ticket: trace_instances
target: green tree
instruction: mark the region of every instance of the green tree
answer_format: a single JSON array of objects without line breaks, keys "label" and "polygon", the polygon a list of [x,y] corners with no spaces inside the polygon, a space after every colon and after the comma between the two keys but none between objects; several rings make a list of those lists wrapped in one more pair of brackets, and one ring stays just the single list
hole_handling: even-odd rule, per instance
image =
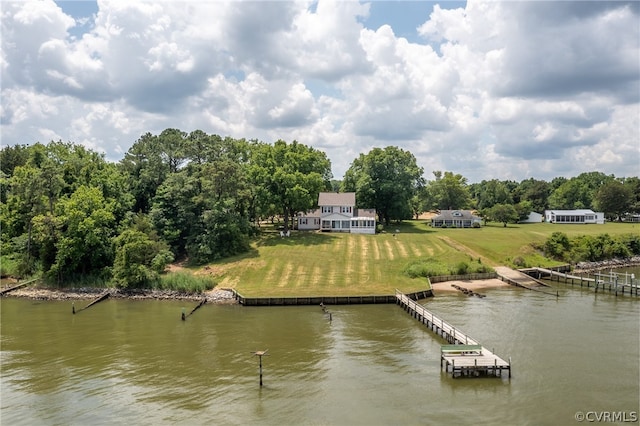
[{"label": "green tree", "polygon": [[344,191],[355,192],[358,207],[369,208],[375,208],[381,221],[388,225],[394,220],[410,219],[413,213],[411,202],[413,198],[424,184],[423,169],[419,167],[413,154],[395,146],[390,146],[383,149],[375,148],[366,154],[362,154],[355,160],[344,175],[343,186]]},{"label": "green tree", "polygon": [[249,171],[252,183],[257,186],[262,186],[265,191],[259,194],[262,211],[267,211],[269,205],[274,205],[283,218],[285,231],[289,229],[289,220],[295,217],[296,213],[309,210],[316,205],[319,192],[330,188],[331,172],[331,165],[325,153],[294,141],[289,144],[280,139],[272,145],[264,144],[253,144],[252,149],[252,157]]},{"label": "green tree", "polygon": [[497,204],[489,209],[489,215],[492,220],[503,223],[503,226],[506,227],[508,223],[513,222],[517,222],[519,218],[518,213],[513,205],[507,204]]},{"label": "green tree", "polygon": [[594,197],[598,189],[604,184],[614,179],[614,176],[608,176],[599,172],[590,172],[588,173],[583,173],[576,177],[567,180],[554,189],[549,198],[549,207],[553,209],[594,209]]},{"label": "green tree", "polygon": [[548,200],[551,190],[551,185],[545,181],[532,179],[525,180],[521,182],[517,190],[519,194],[520,201],[527,201],[531,203],[531,210],[535,212],[542,213],[549,208]]},{"label": "green tree", "polygon": [[483,180],[480,184],[471,185],[476,189],[476,193],[475,197],[476,201],[476,208],[481,209],[490,208],[497,204],[513,204],[513,200],[509,189],[505,183],[495,179],[487,181]]},{"label": "green tree", "polygon": [[158,137],[150,133],[146,133],[134,143],[125,155],[124,159],[119,162],[124,174],[126,174],[131,185],[131,192],[134,198],[134,203],[133,210],[136,212],[148,213],[151,209],[152,201],[158,189],[166,179],[170,172],[170,166],[165,160],[165,156],[162,151],[163,147]]},{"label": "green tree", "polygon": [[640,214],[640,177],[629,177],[623,179],[624,186],[629,188],[632,194],[631,200],[631,204],[630,208],[629,213],[633,213]]},{"label": "green tree", "polygon": [[105,199],[99,188],[80,186],[70,197],[61,199],[56,207],[56,214],[60,225],[60,236],[56,243],[56,253],[55,260],[50,270],[51,276],[56,277],[59,282],[64,278],[76,274],[84,274],[98,272],[102,269],[112,265],[113,257],[111,242],[115,226],[115,220],[113,212],[113,201]]},{"label": "green tree", "polygon": [[464,209],[471,207],[471,198],[469,189],[467,185],[467,179],[461,175],[446,171],[444,174],[440,171],[434,171],[435,180],[427,183],[427,193],[430,208],[449,210],[454,209]]},{"label": "green tree", "polygon": [[625,214],[632,210],[633,202],[633,193],[631,188],[617,180],[612,180],[602,185],[598,190],[594,198],[594,204],[596,209],[604,212],[607,217],[613,220],[621,221]]},{"label": "green tree", "polygon": [[114,239],[115,260],[113,266],[113,279],[117,286],[122,288],[139,287],[156,280],[159,275],[174,258],[166,243],[160,241],[153,232],[149,234],[137,229],[126,229]]}]

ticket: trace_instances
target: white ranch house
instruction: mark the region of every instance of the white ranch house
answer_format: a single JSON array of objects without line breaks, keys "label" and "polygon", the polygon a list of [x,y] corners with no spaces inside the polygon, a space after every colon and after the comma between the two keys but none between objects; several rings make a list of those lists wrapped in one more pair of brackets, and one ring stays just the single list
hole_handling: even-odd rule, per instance
[{"label": "white ranch house", "polygon": [[578,224],[605,224],[604,213],[602,212],[595,212],[589,209],[578,209],[576,210],[545,210],[545,221],[549,223]]},{"label": "white ranch house", "polygon": [[476,222],[478,227],[481,223],[482,219],[472,214],[472,212],[467,210],[441,210],[439,215],[436,216],[431,219],[431,227],[444,227],[467,228],[473,227]]},{"label": "white ranch house", "polygon": [[318,209],[304,213],[298,214],[298,230],[319,230],[329,232],[343,232],[369,234],[375,234],[376,226],[376,213],[375,209],[355,209],[355,193],[351,192],[344,193],[324,192],[320,192],[318,199]]}]

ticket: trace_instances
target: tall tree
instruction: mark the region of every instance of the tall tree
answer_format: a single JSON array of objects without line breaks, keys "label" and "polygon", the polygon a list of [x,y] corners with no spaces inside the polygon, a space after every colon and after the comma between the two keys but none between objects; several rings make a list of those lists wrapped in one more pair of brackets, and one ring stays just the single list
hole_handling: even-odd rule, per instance
[{"label": "tall tree", "polygon": [[478,209],[490,208],[497,204],[512,204],[513,200],[509,189],[505,183],[495,179],[487,181],[483,180],[480,184],[472,185],[473,186],[477,186],[475,198],[476,198],[476,205]]},{"label": "tall tree", "polygon": [[388,146],[383,149],[375,148],[366,154],[362,154],[355,160],[345,174],[343,182],[343,191],[356,192],[356,201],[359,207],[375,208],[381,221],[388,225],[394,220],[408,219],[412,217],[411,200],[418,191],[424,184],[423,169],[419,167],[413,154],[395,146]]},{"label": "tall tree", "polygon": [[596,192],[602,185],[614,179],[614,176],[608,176],[600,172],[588,172],[567,180],[554,189],[549,198],[549,207],[556,209],[594,209],[593,201]]},{"label": "tall tree", "polygon": [[551,192],[551,185],[545,181],[541,180],[537,180],[530,178],[531,179],[521,181],[517,191],[519,192],[521,201],[527,201],[531,203],[531,210],[537,212],[542,213],[549,208],[548,199]]},{"label": "tall tree", "polygon": [[613,180],[602,185],[598,190],[594,198],[594,204],[597,209],[605,213],[609,219],[621,221],[625,214],[631,211],[633,204],[633,193],[631,188],[617,180]]},{"label": "tall tree", "polygon": [[148,213],[151,209],[151,201],[156,194],[156,192],[170,173],[170,167],[163,157],[162,146],[158,137],[150,133],[146,133],[137,140],[126,153],[124,158],[120,164],[123,170],[128,176],[131,183],[131,190],[135,200],[133,208],[135,212]]},{"label": "tall tree", "polygon": [[471,198],[469,189],[467,185],[467,179],[461,175],[446,171],[444,174],[440,171],[434,171],[435,181],[430,181],[427,185],[427,191],[430,204],[430,208],[441,209],[464,209],[471,207]]},{"label": "tall tree", "polygon": [[294,217],[296,213],[309,210],[316,205],[319,192],[330,188],[331,172],[331,165],[325,153],[294,141],[290,143],[279,140],[272,145],[266,144],[253,144],[250,172],[252,182],[259,186],[263,186],[266,192],[262,198],[263,209],[268,204],[273,204],[282,216],[284,221],[285,231],[289,229],[289,219]]},{"label": "tall tree", "polygon": [[115,219],[113,213],[113,201],[105,199],[100,189],[93,187],[80,186],[70,197],[61,199],[56,208],[56,212],[61,228],[61,235],[56,244],[56,250],[55,262],[51,267],[51,272],[59,281],[70,275],[91,273],[112,265],[113,257],[111,242],[115,227]]}]

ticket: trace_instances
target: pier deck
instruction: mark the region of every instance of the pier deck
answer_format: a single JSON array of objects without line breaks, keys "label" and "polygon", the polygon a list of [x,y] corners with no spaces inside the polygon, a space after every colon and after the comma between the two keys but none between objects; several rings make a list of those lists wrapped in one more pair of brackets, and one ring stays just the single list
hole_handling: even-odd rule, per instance
[{"label": "pier deck", "polygon": [[569,284],[579,283],[581,287],[584,285],[588,288],[594,288],[595,291],[602,290],[606,290],[624,295],[626,293],[637,296],[639,295],[640,282],[631,274],[611,272],[607,273],[599,272],[593,274],[595,278],[573,275],[566,273],[538,267],[534,267],[523,271],[529,274],[536,275],[538,278],[547,277],[551,280],[564,281],[565,284]]},{"label": "pier deck", "polygon": [[481,345],[474,339],[437,316],[396,289],[397,304],[401,306],[410,314],[432,331],[446,340],[451,345],[444,345],[441,349],[441,366],[454,377],[465,376],[477,376],[484,375],[501,376],[503,371],[507,371],[509,379],[511,375],[511,360],[507,362]]}]

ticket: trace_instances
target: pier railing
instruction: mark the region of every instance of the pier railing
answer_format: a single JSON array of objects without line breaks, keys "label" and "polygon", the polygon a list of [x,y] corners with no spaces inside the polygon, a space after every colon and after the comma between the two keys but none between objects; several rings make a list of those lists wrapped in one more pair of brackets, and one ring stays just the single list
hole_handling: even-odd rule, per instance
[{"label": "pier railing", "polygon": [[441,369],[443,365],[453,376],[471,376],[484,375],[501,376],[502,371],[507,371],[510,379],[511,375],[511,360],[508,362],[497,356],[491,351],[480,345],[477,341],[434,314],[403,293],[396,289],[396,295],[397,303],[403,307],[406,311],[438,335],[445,339],[451,345],[446,345],[441,348]]}]

